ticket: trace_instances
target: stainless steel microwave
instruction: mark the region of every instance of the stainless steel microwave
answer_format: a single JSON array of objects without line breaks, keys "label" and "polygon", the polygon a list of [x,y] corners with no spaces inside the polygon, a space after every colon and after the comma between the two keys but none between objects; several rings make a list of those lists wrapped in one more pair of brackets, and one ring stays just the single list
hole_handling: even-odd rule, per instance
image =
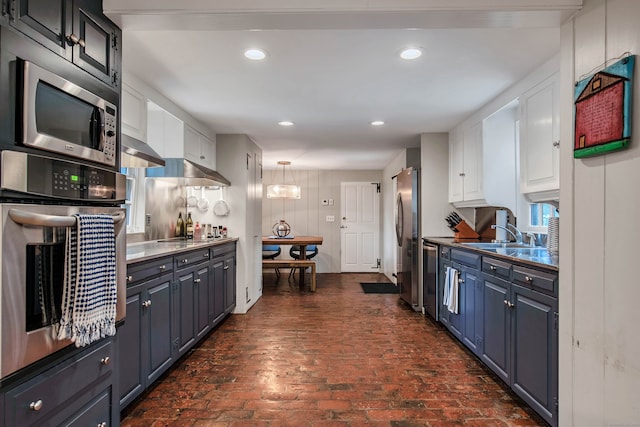
[{"label": "stainless steel microwave", "polygon": [[58,153],[71,157],[115,167],[117,157],[117,110],[116,106],[85,89],[63,78],[28,61],[19,61],[18,72],[21,78],[22,95],[19,100],[21,104],[21,137],[20,142],[26,146]]}]

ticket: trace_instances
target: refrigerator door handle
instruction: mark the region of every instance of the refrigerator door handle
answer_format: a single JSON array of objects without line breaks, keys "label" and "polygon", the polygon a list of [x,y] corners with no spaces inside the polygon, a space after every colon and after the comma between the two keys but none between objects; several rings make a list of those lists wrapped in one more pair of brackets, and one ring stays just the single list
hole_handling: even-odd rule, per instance
[{"label": "refrigerator door handle", "polygon": [[403,225],[404,215],[403,209],[402,197],[401,193],[398,193],[397,197],[396,222],[395,226],[396,232],[397,241],[399,247],[402,247]]}]

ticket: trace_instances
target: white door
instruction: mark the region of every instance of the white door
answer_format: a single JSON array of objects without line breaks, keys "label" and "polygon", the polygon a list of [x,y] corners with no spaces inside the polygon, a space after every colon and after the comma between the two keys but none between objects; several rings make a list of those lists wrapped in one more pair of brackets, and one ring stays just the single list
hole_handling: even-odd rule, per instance
[{"label": "white door", "polygon": [[379,258],[379,231],[380,225],[379,200],[380,196],[379,183],[363,182],[342,182],[341,187],[341,272],[379,272],[380,267]]}]

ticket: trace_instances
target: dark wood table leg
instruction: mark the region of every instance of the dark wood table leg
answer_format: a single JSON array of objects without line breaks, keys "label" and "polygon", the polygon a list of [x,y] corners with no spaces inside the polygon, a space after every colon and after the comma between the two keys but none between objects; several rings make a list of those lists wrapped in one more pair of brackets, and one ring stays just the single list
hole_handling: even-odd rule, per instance
[{"label": "dark wood table leg", "polygon": [[[299,283],[300,288],[303,288],[305,284],[305,274],[306,268],[301,268]],[[308,245],[299,245],[300,249],[300,259],[302,260],[306,260],[306,246]]]}]

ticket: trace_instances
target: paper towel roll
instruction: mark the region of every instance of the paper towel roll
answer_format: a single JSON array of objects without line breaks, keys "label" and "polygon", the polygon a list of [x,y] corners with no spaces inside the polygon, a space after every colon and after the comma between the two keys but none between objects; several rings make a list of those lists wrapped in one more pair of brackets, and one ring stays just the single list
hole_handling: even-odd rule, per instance
[{"label": "paper towel roll", "polygon": [[[503,227],[507,226],[507,210],[496,210],[496,225]],[[504,241],[508,240],[507,238],[507,234],[506,230],[498,227],[496,229],[496,235],[495,239],[498,241]]]}]

